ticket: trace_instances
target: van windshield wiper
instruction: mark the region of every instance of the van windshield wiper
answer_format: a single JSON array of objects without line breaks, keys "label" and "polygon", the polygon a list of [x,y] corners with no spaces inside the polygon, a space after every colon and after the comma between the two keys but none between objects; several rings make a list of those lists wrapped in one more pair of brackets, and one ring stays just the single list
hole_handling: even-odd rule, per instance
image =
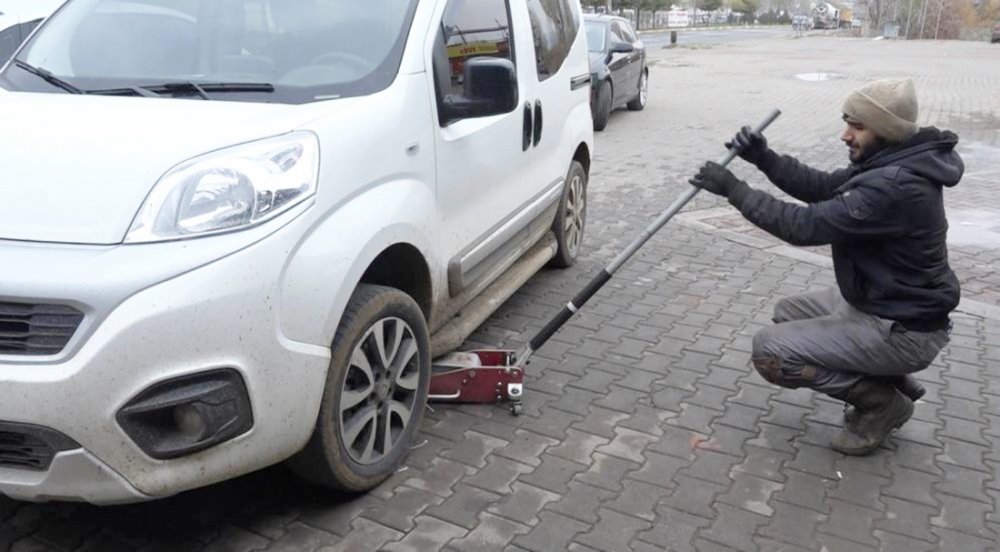
[{"label": "van windshield wiper", "polygon": [[272,93],[276,90],[273,85],[269,83],[226,82],[204,83],[197,83],[193,81],[179,81],[154,85],[134,86],[97,90],[87,90],[86,94],[109,95],[137,95],[153,97],[157,97],[161,95],[186,91],[192,92],[206,100],[212,99],[208,92],[218,93],[237,92],[255,92]]},{"label": "van windshield wiper", "polygon": [[36,67],[15,57],[14,62],[16,66],[28,72],[41,78],[47,82],[68,92],[74,94],[84,94],[83,90],[68,82],[57,77],[49,71],[43,68]]}]

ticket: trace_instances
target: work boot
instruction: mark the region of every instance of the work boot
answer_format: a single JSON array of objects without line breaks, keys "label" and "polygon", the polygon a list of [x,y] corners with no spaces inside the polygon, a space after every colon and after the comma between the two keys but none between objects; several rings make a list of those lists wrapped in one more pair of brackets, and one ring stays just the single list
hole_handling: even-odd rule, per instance
[{"label": "work boot", "polygon": [[915,402],[925,395],[926,390],[922,384],[913,376],[909,374],[893,376],[886,378],[895,388],[908,397],[911,401]]},{"label": "work boot", "polygon": [[854,408],[850,420],[845,414],[845,427],[832,441],[831,445],[833,449],[848,455],[861,456],[871,454],[883,443],[893,429],[901,427],[912,415],[914,409],[912,401],[898,391],[894,386],[883,380],[874,378],[867,378],[859,382],[846,392],[844,400]]},{"label": "work boot", "polygon": [[[884,379],[895,387],[899,391],[906,396],[914,403],[925,395],[926,390],[922,384],[913,376],[909,374],[904,375],[884,377]],[[854,408],[845,402],[844,417],[844,421],[845,427],[853,426],[856,417]],[[840,397],[836,397],[842,400],[844,399]]]}]

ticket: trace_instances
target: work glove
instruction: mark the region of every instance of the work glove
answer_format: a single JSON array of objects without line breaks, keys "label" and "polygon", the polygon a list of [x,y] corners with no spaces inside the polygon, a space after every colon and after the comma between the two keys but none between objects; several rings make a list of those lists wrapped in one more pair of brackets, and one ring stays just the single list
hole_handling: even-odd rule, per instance
[{"label": "work glove", "polygon": [[757,165],[762,161],[769,150],[767,140],[761,133],[753,131],[749,126],[744,126],[735,136],[731,141],[725,143],[725,147],[729,149],[735,148],[739,157],[752,164]]},{"label": "work glove", "polygon": [[692,185],[710,192],[727,198],[735,187],[747,185],[735,177],[729,170],[714,162],[707,162],[700,170],[698,174],[689,180]]}]

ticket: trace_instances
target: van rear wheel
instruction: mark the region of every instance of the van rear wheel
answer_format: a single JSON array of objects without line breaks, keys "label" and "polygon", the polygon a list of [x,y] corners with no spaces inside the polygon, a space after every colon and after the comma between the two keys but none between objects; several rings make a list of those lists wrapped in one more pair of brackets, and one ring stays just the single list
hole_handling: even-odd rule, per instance
[{"label": "van rear wheel", "polygon": [[549,264],[558,268],[566,268],[572,266],[577,260],[582,242],[586,225],[587,203],[586,195],[588,175],[580,162],[573,160],[566,178],[566,182],[553,225],[558,247],[556,255]]},{"label": "van rear wheel", "polygon": [[405,457],[422,419],[427,397],[430,374],[430,342],[424,315],[413,299],[401,291],[390,287],[362,284],[352,295],[332,344],[330,365],[319,415],[314,432],[306,447],[289,461],[289,467],[306,480],[338,490],[360,492],[376,486],[393,474]]}]

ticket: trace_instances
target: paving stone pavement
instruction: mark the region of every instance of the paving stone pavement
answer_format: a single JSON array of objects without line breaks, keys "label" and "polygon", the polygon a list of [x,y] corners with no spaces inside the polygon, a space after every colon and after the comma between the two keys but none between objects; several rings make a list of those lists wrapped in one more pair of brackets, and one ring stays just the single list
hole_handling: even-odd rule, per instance
[{"label": "paving stone pavement", "polygon": [[[929,390],[911,421],[874,456],[852,459],[826,448],[841,421],[841,405],[810,392],[773,389],[748,368],[751,335],[769,323],[771,308],[781,296],[835,284],[823,252],[787,249],[728,220],[723,202],[705,195],[693,201],[687,218],[665,228],[534,358],[528,370],[525,414],[515,418],[499,407],[434,405],[405,467],[376,490],[361,496],[334,495],[303,484],[278,467],[155,503],[102,508],[76,504],[23,504],[0,498],[0,551],[324,551],[411,550],[487,551],[819,550],[836,551],[1000,550],[1000,321],[974,306],[956,314],[951,343],[929,369],[917,375]],[[617,112],[596,142],[586,251],[574,269],[539,273],[479,330],[466,345],[518,347],[686,186],[685,181],[703,159],[717,157],[722,140],[777,106],[785,113],[767,134],[774,147],[830,169],[847,157],[839,141],[839,100],[853,87],[878,76],[914,76],[920,95],[923,120],[959,131],[968,164],[967,180],[947,194],[954,227],[972,221],[975,236],[954,244],[952,256],[968,295],[981,305],[997,306],[1000,237],[991,235],[1000,206],[988,187],[998,173],[1000,64],[994,61],[1000,49],[982,43],[873,41],[826,37],[786,38],[653,52],[650,104],[643,113]],[[839,72],[845,78],[815,83],[796,80],[794,74],[817,71]],[[735,171],[758,186],[765,183],[743,165]]]}]

